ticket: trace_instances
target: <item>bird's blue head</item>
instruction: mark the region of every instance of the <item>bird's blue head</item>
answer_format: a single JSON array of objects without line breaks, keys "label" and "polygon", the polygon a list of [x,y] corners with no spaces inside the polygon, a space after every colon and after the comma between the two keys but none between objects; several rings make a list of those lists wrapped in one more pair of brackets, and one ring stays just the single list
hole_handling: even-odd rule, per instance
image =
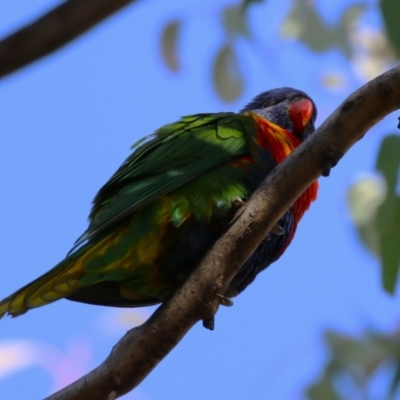
[{"label": "bird's blue head", "polygon": [[257,96],[240,111],[243,112],[249,111],[257,114],[282,127],[295,135],[302,141],[303,141],[316,130],[314,125],[317,115],[317,109],[312,99],[303,91],[287,87],[283,87],[270,90],[262,93]]}]

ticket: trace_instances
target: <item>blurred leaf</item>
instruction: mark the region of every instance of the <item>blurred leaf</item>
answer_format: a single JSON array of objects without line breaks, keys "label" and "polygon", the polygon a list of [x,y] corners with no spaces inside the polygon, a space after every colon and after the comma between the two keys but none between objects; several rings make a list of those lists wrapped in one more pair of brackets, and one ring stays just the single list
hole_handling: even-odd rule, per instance
[{"label": "blurred leaf", "polygon": [[251,34],[249,29],[246,15],[241,5],[230,6],[226,7],[223,11],[223,16],[222,20],[225,28],[230,34],[235,35],[243,36],[247,38],[251,38]]},{"label": "blurred leaf", "polygon": [[351,61],[355,68],[363,75],[366,80],[370,80],[389,69],[391,65],[395,62],[396,57],[394,53],[394,50],[390,44],[386,33],[376,28],[372,28],[368,26],[352,31],[351,35],[353,48],[353,52]]},{"label": "blurred leaf", "polygon": [[[393,210],[391,227],[383,226],[383,231],[378,231],[380,235],[380,246],[382,269],[382,274],[383,286],[386,291],[392,294],[395,292],[399,269],[400,261],[400,248],[399,244],[400,238],[400,199],[396,198],[395,209]],[[380,209],[385,210],[385,202]],[[378,224],[381,218],[378,211]]]},{"label": "blurred leaf", "polygon": [[307,389],[307,393],[309,400],[341,400],[342,398],[338,396],[333,386],[331,381],[329,380],[329,376],[324,376],[322,379]]},{"label": "blurred leaf", "polygon": [[161,36],[161,52],[163,60],[168,68],[172,71],[175,72],[179,71],[180,65],[178,57],[177,46],[179,36],[181,28],[181,22],[177,20],[173,20],[166,24],[163,29]]},{"label": "blurred leaf", "polygon": [[389,393],[392,398],[394,397],[399,387],[400,381],[400,362],[398,361],[395,373]]},{"label": "blurred leaf", "polygon": [[391,134],[386,136],[383,140],[379,151],[377,160],[376,167],[384,175],[388,185],[388,191],[394,193],[398,180],[398,169],[400,165],[400,136],[396,134]]},{"label": "blurred leaf", "polygon": [[124,328],[128,327],[129,328],[143,324],[148,318],[141,310],[118,310],[118,313],[115,314],[115,320],[116,324],[124,327]]},{"label": "blurred leaf", "polygon": [[222,99],[228,102],[233,102],[242,94],[244,85],[242,73],[240,69],[237,56],[233,48],[229,44],[225,44],[219,51],[215,59],[213,67],[213,82],[217,92]]},{"label": "blurred leaf", "polygon": [[311,2],[307,0],[294,0],[292,8],[282,26],[281,32],[284,37],[289,37],[296,38],[302,41],[315,52],[322,52],[334,47],[339,47],[344,52],[346,56],[350,57],[350,44],[349,29],[354,22],[366,8],[365,4],[359,4],[350,6],[342,13],[339,23],[332,25],[328,25],[320,16]]},{"label": "blurred leaf", "polygon": [[343,13],[341,17],[339,25],[336,29],[339,47],[343,50],[344,54],[349,58],[351,55],[351,50],[350,37],[349,33],[353,25],[360,17],[365,11],[367,7],[366,4],[357,4],[348,7]]},{"label": "blurred leaf", "polygon": [[[368,388],[368,379],[372,379],[373,374],[383,365],[389,366],[393,369],[397,368],[400,360],[400,340],[399,333],[384,335],[373,332],[366,332],[362,337],[353,337],[341,334],[336,332],[328,331],[325,338],[331,352],[330,360],[327,362],[319,380],[309,387],[308,392],[310,400],[339,400],[342,398],[336,389],[339,388],[341,383],[346,382],[350,379],[354,387],[363,398],[368,398],[366,391]],[[389,395],[397,385],[398,381],[396,373],[391,388],[387,388],[386,393]],[[350,398],[359,398],[356,396]]]},{"label": "blurred leaf", "polygon": [[394,294],[399,273],[400,261],[400,197],[396,194],[396,189],[399,183],[400,151],[400,136],[396,134],[390,134],[383,139],[377,158],[376,167],[384,180],[384,184],[376,177],[364,178],[352,186],[347,192],[347,202],[351,217],[356,226],[357,232],[362,242],[369,250],[380,258],[382,269],[382,278],[383,288],[389,293]]},{"label": "blurred leaf", "polygon": [[344,83],[344,79],[342,74],[336,73],[327,73],[322,76],[321,82],[323,86],[334,89],[342,87]]},{"label": "blurred leaf", "polygon": [[324,22],[309,1],[305,0],[295,0],[293,3],[292,9],[283,24],[281,30],[283,36],[297,38],[302,41],[312,49],[315,51],[320,52],[336,45],[334,35],[330,27],[327,27]]},{"label": "blurred leaf", "polygon": [[385,26],[387,35],[398,56],[400,56],[400,31],[399,27],[400,9],[400,4],[399,0],[381,0],[380,5],[381,11]]},{"label": "blurred leaf", "polygon": [[257,3],[262,3],[265,1],[263,0],[243,0],[242,5],[243,10],[245,10],[251,5]]},{"label": "blurred leaf", "polygon": [[356,227],[358,235],[365,246],[375,255],[379,255],[379,239],[376,227],[376,218],[379,206],[382,204],[386,196],[386,189],[384,180],[378,176],[369,176],[359,180],[348,189],[346,198],[350,216]]},{"label": "blurred leaf", "polygon": [[332,366],[337,370],[352,367],[357,364],[363,371],[365,376],[370,376],[377,368],[381,362],[388,358],[400,357],[400,340],[391,336],[389,337],[382,336],[372,332],[367,332],[362,338],[354,338],[334,332],[326,332],[326,342],[333,351]]},{"label": "blurred leaf", "polygon": [[341,21],[340,24],[345,28],[350,28],[353,23],[365,12],[367,8],[367,4],[365,3],[360,3],[348,7],[343,13],[341,17]]},{"label": "blurred leaf", "polygon": [[396,194],[396,187],[398,183],[398,172],[400,164],[400,136],[393,134],[384,138],[381,145],[378,156],[376,166],[378,170],[382,173],[386,181],[387,187],[387,192],[386,199],[379,208],[377,215],[376,227],[379,237],[380,254],[382,265],[382,272],[383,286],[386,291],[393,294],[395,290],[400,262],[400,199]]}]

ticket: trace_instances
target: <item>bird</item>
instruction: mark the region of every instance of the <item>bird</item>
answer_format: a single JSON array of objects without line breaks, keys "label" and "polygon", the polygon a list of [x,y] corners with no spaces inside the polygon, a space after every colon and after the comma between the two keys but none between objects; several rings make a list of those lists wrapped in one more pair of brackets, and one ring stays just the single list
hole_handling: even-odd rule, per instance
[{"label": "bird", "polygon": [[[157,304],[168,300],[185,281],[207,252],[229,227],[238,211],[269,173],[315,131],[317,109],[313,100],[303,91],[287,87],[282,87],[262,92],[238,112],[203,113],[183,117],[177,122],[165,125],[131,146],[133,151],[95,196],[89,218],[88,228],[78,239],[72,249],[63,260],[47,272],[0,302],[0,319],[5,315],[16,317],[30,310],[63,298],[88,304],[119,307],[139,307]],[[230,283],[226,293],[221,296],[221,304],[227,303],[251,284],[259,273],[280,258],[293,239],[298,223],[317,196],[318,182],[314,181],[285,213],[244,264]]]}]

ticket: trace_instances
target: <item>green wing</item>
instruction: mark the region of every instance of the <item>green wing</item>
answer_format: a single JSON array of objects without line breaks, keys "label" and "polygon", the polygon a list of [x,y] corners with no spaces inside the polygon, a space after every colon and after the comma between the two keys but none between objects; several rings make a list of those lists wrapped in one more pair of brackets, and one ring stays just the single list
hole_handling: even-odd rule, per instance
[{"label": "green wing", "polygon": [[132,147],[135,151],[131,155],[103,187],[96,196],[90,216],[90,224],[88,230],[77,240],[75,248],[87,240],[108,228],[127,216],[132,214],[159,197],[171,191],[204,172],[230,161],[239,156],[248,153],[248,141],[256,130],[253,119],[249,116],[232,113],[220,113],[216,114],[200,114],[183,118],[178,122],[164,126],[150,136],[138,142]]},{"label": "green wing", "polygon": [[[240,168],[240,156],[248,154],[256,132],[255,122],[251,116],[228,113],[189,116],[174,124],[166,125],[145,140],[137,143],[132,154],[99,192],[95,198],[88,229],[78,241],[71,254],[51,270],[0,302],[0,318],[7,312],[13,316],[19,315],[31,308],[38,307],[64,297],[89,303],[125,306],[153,304],[158,302],[172,291],[172,283],[165,279],[165,270],[152,262],[162,255],[165,242],[174,239],[165,237],[164,228],[171,223],[177,227],[184,221],[187,211],[200,218],[209,214],[217,203],[220,211],[237,196],[247,191],[241,186],[243,175],[247,176],[249,170]],[[156,200],[169,193],[169,208],[161,218],[158,209],[161,203]],[[128,217],[128,225],[119,224],[123,217]]]}]

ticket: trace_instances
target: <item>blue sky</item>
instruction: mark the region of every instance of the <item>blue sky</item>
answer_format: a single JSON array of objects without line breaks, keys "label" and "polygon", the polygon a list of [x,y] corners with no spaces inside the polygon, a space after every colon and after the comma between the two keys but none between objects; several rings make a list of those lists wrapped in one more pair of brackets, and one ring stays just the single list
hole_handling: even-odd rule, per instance
[{"label": "blue sky", "polygon": [[[256,94],[271,87],[292,86],[304,90],[313,97],[319,109],[318,125],[354,90],[365,82],[337,49],[317,56],[295,41],[281,39],[277,30],[289,7],[289,1],[272,1],[252,9],[251,22],[258,45],[239,44],[241,64],[246,76],[246,91],[235,104],[223,104],[214,93],[210,78],[210,63],[223,38],[217,17],[219,9],[229,1],[197,1],[188,6],[184,0],[165,3],[151,0],[127,8],[58,52],[0,81],[1,133],[0,181],[3,189],[0,204],[0,238],[1,262],[0,297],[4,297],[49,269],[62,259],[85,228],[91,201],[96,192],[128,155],[131,144],[160,126],[187,114],[239,109]],[[177,347],[127,399],[142,400],[180,399],[303,399],[305,386],[315,378],[327,355],[322,340],[322,332],[328,328],[354,334],[371,327],[381,330],[394,329],[398,323],[399,298],[386,295],[381,289],[379,265],[359,244],[346,210],[345,197],[347,189],[361,174],[372,171],[379,142],[386,133],[395,131],[397,116],[392,114],[379,124],[343,158],[329,179],[321,179],[319,197],[300,225],[295,240],[280,261],[262,274],[236,301],[233,308],[221,308],[216,318],[216,331],[208,332],[198,323]],[[15,319],[6,318],[0,321],[0,398],[42,398],[96,366],[107,356],[115,342],[135,323],[148,316],[152,309],[122,310],[91,306],[62,300]],[[183,71],[175,75],[165,69],[160,58],[159,37],[163,24],[174,17],[182,17],[185,22],[179,47]],[[5,34],[58,2],[39,0],[8,1],[0,3],[0,33]],[[329,21],[334,21],[349,1],[317,1],[318,8]],[[328,90],[320,84],[325,73],[337,73],[343,77],[343,85]],[[379,18],[372,8],[362,22],[368,27],[379,27]]]}]

